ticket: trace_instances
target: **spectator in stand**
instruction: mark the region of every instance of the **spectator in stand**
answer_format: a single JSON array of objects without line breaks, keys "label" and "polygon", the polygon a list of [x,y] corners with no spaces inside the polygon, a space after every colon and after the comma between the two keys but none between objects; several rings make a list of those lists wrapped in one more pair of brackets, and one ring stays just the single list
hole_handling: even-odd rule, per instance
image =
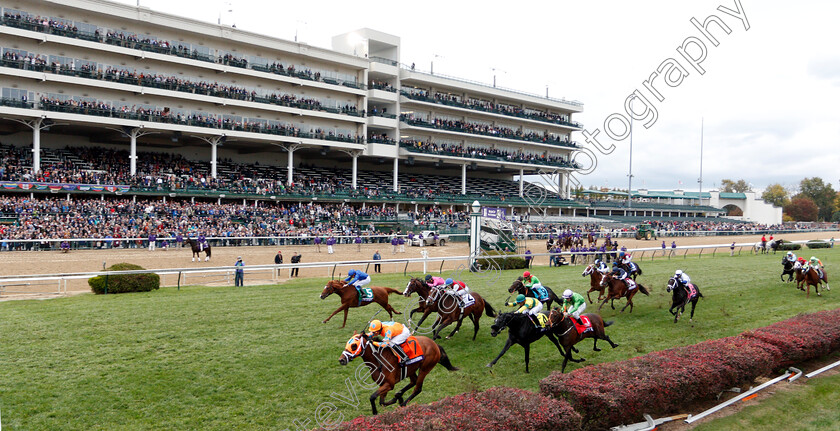
[{"label": "spectator in stand", "polygon": [[236,267],[235,272],[235,287],[242,287],[244,283],[244,264],[241,256],[239,256],[234,266]]}]

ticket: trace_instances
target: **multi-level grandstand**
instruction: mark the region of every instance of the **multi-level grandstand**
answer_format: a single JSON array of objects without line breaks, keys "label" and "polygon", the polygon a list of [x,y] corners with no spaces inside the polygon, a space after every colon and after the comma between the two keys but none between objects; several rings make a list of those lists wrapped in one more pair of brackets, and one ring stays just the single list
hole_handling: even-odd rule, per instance
[{"label": "multi-level grandstand", "polygon": [[[3,7],[0,28],[2,99],[0,106],[0,179],[3,193],[89,195],[110,199],[161,199],[270,206],[275,202],[312,202],[387,208],[389,215],[434,208],[454,214],[473,202],[512,208],[510,213],[549,216],[555,221],[571,220],[716,217],[726,212],[715,205],[680,200],[663,203],[637,197],[630,208],[621,199],[597,201],[572,197],[569,175],[580,168],[572,158],[579,147],[572,135],[583,128],[573,117],[584,110],[580,102],[535,95],[421,71],[401,60],[399,37],[365,29],[333,37],[333,49],[325,49],[127,5],[98,0],[22,1]],[[538,183],[527,183],[526,177],[539,174]]]}]

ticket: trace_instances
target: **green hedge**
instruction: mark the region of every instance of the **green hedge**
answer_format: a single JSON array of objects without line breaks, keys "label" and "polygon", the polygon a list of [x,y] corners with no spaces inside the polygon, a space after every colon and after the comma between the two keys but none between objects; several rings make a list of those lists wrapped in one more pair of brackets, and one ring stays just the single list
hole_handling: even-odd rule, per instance
[{"label": "green hedge", "polygon": [[830,244],[826,241],[817,240],[807,241],[806,246],[810,249],[815,249],[830,248]]},{"label": "green hedge", "polygon": [[476,259],[476,264],[480,266],[482,269],[493,268],[498,268],[503,270],[516,269],[522,269],[526,268],[526,262],[524,258],[515,256],[507,257],[503,257],[509,255],[514,255],[517,253],[496,251],[489,251],[485,254],[492,257]]},{"label": "green hedge", "polygon": [[778,247],[777,250],[783,251],[794,250],[800,250],[802,246],[800,245],[802,244],[793,244],[789,242],[781,242]]},{"label": "green hedge", "polygon": [[[130,274],[126,275],[110,275],[107,279],[107,293],[106,290],[106,276],[99,276],[89,279],[88,282],[92,290],[95,294],[114,293],[143,292],[159,289],[160,285],[160,277],[156,274]],[[119,271],[142,270],[145,269],[137,265],[126,263],[119,263],[107,268],[107,271]]]}]

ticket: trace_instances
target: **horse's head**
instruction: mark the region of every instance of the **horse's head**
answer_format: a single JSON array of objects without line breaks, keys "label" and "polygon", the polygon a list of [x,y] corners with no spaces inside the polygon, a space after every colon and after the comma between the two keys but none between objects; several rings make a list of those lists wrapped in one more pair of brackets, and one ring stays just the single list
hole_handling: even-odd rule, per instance
[{"label": "horse's head", "polygon": [[584,277],[592,274],[594,270],[594,264],[589,264],[584,270],[582,273],[583,278]]},{"label": "horse's head", "polygon": [[343,285],[340,280],[330,280],[325,286],[320,296],[322,300],[341,289]]},{"label": "horse's head", "polygon": [[403,295],[406,297],[410,297],[412,293],[416,292],[420,293],[420,288],[425,285],[424,281],[418,278],[412,278],[407,284],[406,288],[404,290]]},{"label": "horse's head", "polygon": [[509,287],[508,292],[511,293],[517,292],[524,293],[525,289],[525,287],[521,280],[518,279],[513,282],[511,286]]},{"label": "horse's head", "polygon": [[507,313],[500,313],[496,318],[493,325],[491,325],[491,336],[496,337],[502,330],[506,329],[517,313],[509,312]]},{"label": "horse's head", "polygon": [[364,334],[360,334],[354,331],[354,335],[347,342],[344,350],[339,357],[339,365],[346,365],[355,358],[359,356],[364,352],[367,338]]},{"label": "horse's head", "polygon": [[555,307],[555,308],[551,310],[548,317],[547,326],[549,329],[563,322],[566,317],[565,313],[561,311],[559,307]]},{"label": "horse's head", "polygon": [[672,277],[668,280],[666,290],[669,294],[671,291],[676,289],[677,283],[676,277]]},{"label": "horse's head", "polygon": [[600,284],[603,287],[608,285],[609,281],[613,280],[613,275],[611,272],[607,272],[609,273],[604,274],[601,279]]}]

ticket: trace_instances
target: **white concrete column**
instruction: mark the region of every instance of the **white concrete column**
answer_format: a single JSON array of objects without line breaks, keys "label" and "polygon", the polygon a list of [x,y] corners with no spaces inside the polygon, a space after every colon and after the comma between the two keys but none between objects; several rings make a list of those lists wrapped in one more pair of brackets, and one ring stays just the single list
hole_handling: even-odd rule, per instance
[{"label": "white concrete column", "polygon": [[461,193],[464,195],[466,194],[466,190],[467,172],[467,165],[463,163],[462,168],[462,189]]},{"label": "white concrete column", "polygon": [[394,192],[398,192],[399,190],[398,174],[399,168],[399,159],[395,157],[393,164],[393,188]]},{"label": "white concrete column", "polygon": [[33,146],[33,166],[32,164],[33,175],[35,175],[41,171],[40,146],[40,136],[42,120],[40,118],[32,122],[33,138],[32,144]]},{"label": "white concrete column", "polygon": [[353,154],[352,157],[352,188],[355,189],[357,188],[357,164],[358,154]]},{"label": "white concrete column", "polygon": [[130,140],[130,157],[129,155],[130,163],[130,176],[136,176],[137,160],[137,136],[136,130],[132,130],[129,136]]},{"label": "white concrete column", "polygon": [[291,146],[287,147],[288,151],[288,155],[287,168],[288,172],[287,183],[290,187],[293,183],[293,177],[294,163],[293,158],[294,150]]},{"label": "white concrete column", "polygon": [[519,197],[523,197],[524,195],[524,169],[520,169],[519,180]]},{"label": "white concrete column", "polygon": [[214,140],[210,142],[211,148],[211,175],[213,179],[217,178],[217,151],[218,141]]},{"label": "white concrete column", "polygon": [[561,171],[558,176],[558,196],[562,199],[567,197],[566,190],[567,190],[566,183],[567,183],[565,174]]}]

